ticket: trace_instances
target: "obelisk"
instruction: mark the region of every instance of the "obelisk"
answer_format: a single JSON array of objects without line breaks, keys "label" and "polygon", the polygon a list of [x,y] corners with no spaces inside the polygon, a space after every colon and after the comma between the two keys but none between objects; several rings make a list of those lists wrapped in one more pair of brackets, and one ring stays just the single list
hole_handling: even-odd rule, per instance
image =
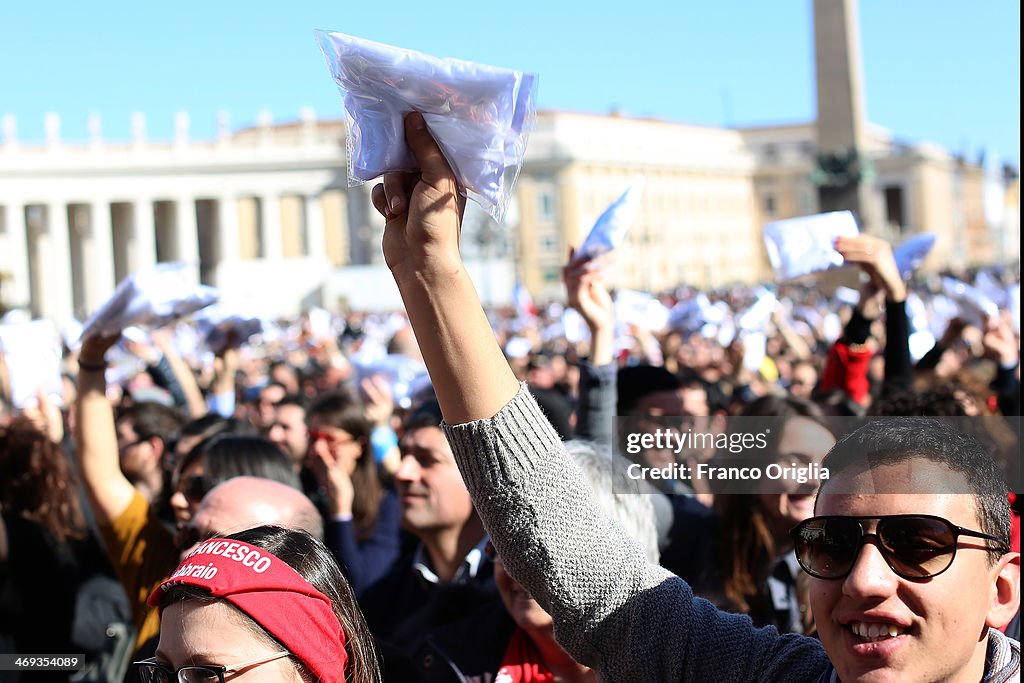
[{"label": "obelisk", "polygon": [[866,128],[862,70],[856,0],[813,0],[817,113],[816,125],[818,164],[812,176],[818,187],[820,211],[850,210],[854,212],[863,230],[872,231],[876,228],[870,184],[872,172],[866,157]]}]

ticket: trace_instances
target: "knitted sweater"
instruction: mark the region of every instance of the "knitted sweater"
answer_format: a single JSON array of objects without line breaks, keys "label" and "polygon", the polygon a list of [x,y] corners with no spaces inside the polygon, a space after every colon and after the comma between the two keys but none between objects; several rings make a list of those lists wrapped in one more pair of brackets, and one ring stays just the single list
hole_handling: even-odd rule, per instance
[{"label": "knitted sweater", "polygon": [[525,388],[493,418],[460,425],[443,425],[472,499],[508,570],[554,618],[555,636],[575,659],[599,671],[602,681],[791,681],[809,682],[834,680],[834,672],[819,641],[793,634],[780,635],[773,627],[755,629],[748,617],[722,612],[709,602],[695,597],[685,581],[648,561],[642,549],[615,524],[600,514],[583,477]]}]

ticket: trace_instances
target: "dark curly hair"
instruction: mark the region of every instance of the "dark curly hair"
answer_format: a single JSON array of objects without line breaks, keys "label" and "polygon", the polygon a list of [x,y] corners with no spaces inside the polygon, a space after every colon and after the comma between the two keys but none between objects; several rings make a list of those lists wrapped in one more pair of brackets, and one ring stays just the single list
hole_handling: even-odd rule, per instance
[{"label": "dark curly hair", "polygon": [[0,507],[5,515],[19,516],[39,523],[60,543],[84,537],[85,522],[80,502],[77,478],[59,444],[54,443],[27,418],[17,417],[9,424],[0,428]]}]

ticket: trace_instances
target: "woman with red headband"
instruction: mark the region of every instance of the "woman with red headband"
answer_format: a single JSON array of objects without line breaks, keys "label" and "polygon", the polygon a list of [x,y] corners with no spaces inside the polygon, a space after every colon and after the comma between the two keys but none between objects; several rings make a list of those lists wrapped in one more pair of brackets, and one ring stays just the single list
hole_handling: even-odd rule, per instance
[{"label": "woman with red headband", "polygon": [[246,680],[336,683],[374,683],[380,680],[373,642],[351,590],[325,546],[306,532],[265,526],[201,542],[149,598],[149,605],[161,607],[160,639],[155,658],[135,663],[143,683],[225,683],[226,678],[248,674]]}]

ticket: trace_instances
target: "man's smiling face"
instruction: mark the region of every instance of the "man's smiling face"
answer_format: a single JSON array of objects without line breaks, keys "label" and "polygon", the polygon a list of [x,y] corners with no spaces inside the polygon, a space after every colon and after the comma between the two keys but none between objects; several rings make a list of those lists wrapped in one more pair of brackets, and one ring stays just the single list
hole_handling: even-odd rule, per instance
[{"label": "man's smiling face", "polygon": [[[878,681],[980,681],[986,653],[988,626],[1001,626],[1013,613],[996,598],[1000,574],[1017,577],[1012,582],[1017,607],[1016,584],[1019,580],[1019,561],[1013,553],[992,564],[985,540],[961,536],[953,563],[945,572],[925,580],[902,579],[889,567],[876,544],[863,542],[849,576],[838,580],[811,579],[810,601],[821,640],[843,683]],[[853,468],[842,471],[826,483],[818,499],[815,515],[870,516],[908,514],[936,515],[966,529],[981,530],[975,496],[964,493],[933,493],[937,491],[967,491],[965,477],[940,464],[916,458],[904,462],[865,470]],[[874,533],[878,521],[864,520],[865,533]],[[911,495],[912,490],[930,491]]]}]

